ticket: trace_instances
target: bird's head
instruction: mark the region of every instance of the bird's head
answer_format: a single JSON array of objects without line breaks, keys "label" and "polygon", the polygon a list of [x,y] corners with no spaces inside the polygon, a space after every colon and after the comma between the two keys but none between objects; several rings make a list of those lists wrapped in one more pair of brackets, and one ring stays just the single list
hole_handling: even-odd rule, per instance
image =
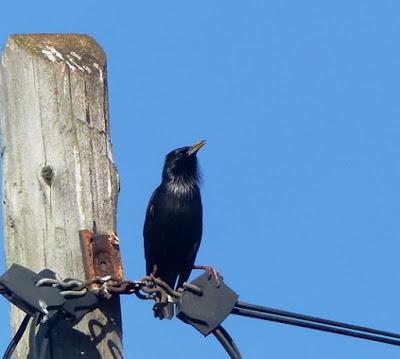
[{"label": "bird's head", "polygon": [[200,176],[199,173],[198,164],[196,155],[198,151],[207,143],[203,140],[198,142],[192,146],[182,147],[174,150],[167,154],[163,170],[163,182],[179,184],[197,184]]}]

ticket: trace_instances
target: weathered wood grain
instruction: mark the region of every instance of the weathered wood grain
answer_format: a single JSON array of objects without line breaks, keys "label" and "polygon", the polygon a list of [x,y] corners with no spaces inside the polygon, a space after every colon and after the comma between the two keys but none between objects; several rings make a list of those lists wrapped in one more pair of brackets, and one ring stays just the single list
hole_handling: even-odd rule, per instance
[{"label": "weathered wood grain", "polygon": [[[0,107],[3,165],[4,240],[7,265],[18,263],[37,271],[47,267],[59,273],[61,277],[74,277],[84,279],[84,273],[78,231],[82,229],[92,230],[95,221],[98,233],[108,233],[116,229],[116,208],[119,185],[116,169],[112,157],[108,113],[106,67],[105,54],[93,39],[84,35],[39,35],[14,35],[9,38],[4,48],[0,70]],[[73,329],[62,323],[52,330],[53,358],[121,358],[121,319],[118,299],[104,304],[103,309],[91,313]],[[16,330],[22,318],[21,311],[12,308],[12,331]],[[28,347],[26,339],[19,345],[16,358],[26,358]]]}]

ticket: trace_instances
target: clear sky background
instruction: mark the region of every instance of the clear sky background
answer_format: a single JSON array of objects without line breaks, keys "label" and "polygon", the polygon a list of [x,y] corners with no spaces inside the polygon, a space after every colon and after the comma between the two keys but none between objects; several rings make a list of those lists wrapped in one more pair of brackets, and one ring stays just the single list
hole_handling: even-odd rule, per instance
[{"label": "clear sky background", "polygon": [[[92,35],[107,52],[111,128],[114,156],[122,179],[118,210],[118,229],[126,276],[134,280],[144,274],[142,228],[146,205],[152,190],[159,184],[164,155],[172,149],[206,138],[208,145],[198,153],[203,173],[204,236],[197,263],[216,265],[224,275],[226,283],[238,292],[242,300],[323,317],[400,332],[400,190],[400,1],[346,1],[234,1],[70,1],[66,2],[44,1],[3,1],[1,5],[0,39],[2,44],[11,33],[43,32],[84,33]],[[398,359],[400,348],[246,318],[229,317],[224,324],[235,340],[245,358],[331,358]],[[225,352],[212,336],[206,338],[178,320],[160,322],[152,318],[151,303],[124,296],[122,303],[126,359],[142,356],[149,358],[226,358]],[[0,327],[0,348],[5,348],[9,339],[6,323]],[[0,313],[4,319],[8,314],[8,304],[0,299]]]}]

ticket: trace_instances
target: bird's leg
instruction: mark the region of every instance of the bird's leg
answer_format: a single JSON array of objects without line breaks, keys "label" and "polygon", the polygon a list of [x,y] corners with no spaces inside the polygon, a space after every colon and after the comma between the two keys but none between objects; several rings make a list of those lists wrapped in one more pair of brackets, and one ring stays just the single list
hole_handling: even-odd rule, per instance
[{"label": "bird's leg", "polygon": [[207,272],[209,276],[210,279],[212,275],[213,276],[214,276],[218,288],[220,285],[220,278],[222,278],[222,276],[220,272],[214,267],[206,265],[193,265],[193,269],[198,269],[203,270]]},{"label": "bird's leg", "polygon": [[158,268],[157,264],[154,264],[152,272],[150,274],[151,277],[155,277],[156,274],[158,270]]},{"label": "bird's leg", "polygon": [[[152,281],[152,288],[155,288],[156,286],[155,280],[156,278],[155,276],[158,270],[158,266],[155,264],[154,263],[153,268],[152,272],[149,275]],[[155,297],[157,303],[161,302],[160,301],[160,297],[158,292]]]}]

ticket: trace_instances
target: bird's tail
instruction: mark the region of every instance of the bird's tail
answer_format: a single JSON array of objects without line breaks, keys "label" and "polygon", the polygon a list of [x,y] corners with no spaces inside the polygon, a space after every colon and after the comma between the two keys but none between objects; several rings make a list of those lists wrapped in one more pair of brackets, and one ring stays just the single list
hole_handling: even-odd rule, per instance
[{"label": "bird's tail", "polygon": [[153,307],[154,316],[160,319],[160,320],[164,319],[168,319],[171,320],[174,316],[174,307],[173,303],[156,303]]}]

